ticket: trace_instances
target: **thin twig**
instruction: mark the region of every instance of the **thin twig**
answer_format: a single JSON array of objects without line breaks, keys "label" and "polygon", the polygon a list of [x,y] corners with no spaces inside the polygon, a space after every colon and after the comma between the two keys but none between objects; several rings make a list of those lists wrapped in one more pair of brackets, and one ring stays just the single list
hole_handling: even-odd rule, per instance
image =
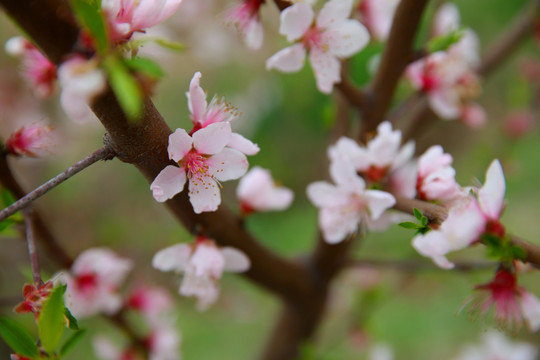
[{"label": "thin twig", "polygon": [[[392,269],[400,271],[414,272],[419,271],[437,271],[450,272],[449,270],[438,267],[429,262],[424,261],[412,260],[388,259],[354,259],[356,260],[351,260],[348,266],[355,267],[372,267],[388,269]],[[452,270],[455,270],[461,272],[467,272],[477,270],[495,269],[499,263],[491,262],[454,262],[455,266]]]},{"label": "thin twig", "polygon": [[0,222],[16,212],[24,208],[37,199],[66,180],[98,161],[111,159],[114,157],[114,153],[108,145],[104,145],[104,146],[90,155],[75,164],[60,174],[43,184],[1,211],[0,212]]},{"label": "thin twig", "polygon": [[30,208],[26,208],[24,212],[25,234],[31,266],[34,284],[38,288],[43,285],[40,273],[39,262],[37,254],[37,249],[34,236],[33,225],[32,217],[33,217],[32,211]]}]

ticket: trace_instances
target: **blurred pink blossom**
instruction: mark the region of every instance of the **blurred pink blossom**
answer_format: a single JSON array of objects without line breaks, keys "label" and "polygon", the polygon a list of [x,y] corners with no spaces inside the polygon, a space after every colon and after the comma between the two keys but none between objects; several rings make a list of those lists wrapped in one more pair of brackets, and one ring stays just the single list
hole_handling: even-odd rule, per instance
[{"label": "blurred pink blossom", "polygon": [[149,323],[153,323],[160,320],[160,317],[173,307],[173,299],[167,290],[159,287],[139,286],[132,292],[127,300],[127,306],[142,313]]},{"label": "blurred pink blossom", "polygon": [[496,360],[500,359],[509,360],[536,360],[537,358],[538,349],[532,345],[520,342],[514,342],[505,337],[503,333],[494,331],[490,331],[483,335],[483,342],[478,345],[469,345],[464,348],[457,357],[453,358],[453,360]]},{"label": "blurred pink blossom", "polygon": [[15,155],[34,157],[40,157],[52,154],[53,150],[57,143],[57,137],[52,127],[48,126],[43,123],[35,123],[30,125],[21,127],[15,132],[10,135],[5,144],[6,147],[9,152]]},{"label": "blurred pink blossom", "polygon": [[431,147],[419,158],[418,163],[417,194],[418,198],[431,201],[436,200],[448,201],[454,199],[462,194],[461,190],[455,179],[455,170],[451,165],[453,160],[450,154],[444,153],[441,145],[436,145]]},{"label": "blurred pink blossom", "polygon": [[369,30],[372,36],[381,41],[386,41],[390,32],[391,27],[393,20],[394,14],[401,0],[362,0],[359,5],[359,9],[362,17],[362,21]]},{"label": "blurred pink blossom", "polygon": [[264,32],[262,24],[260,20],[260,15],[259,11],[261,6],[264,2],[264,0],[243,0],[241,3],[228,10],[225,16],[225,21],[235,26],[242,37],[244,42],[248,48],[256,50],[260,48],[263,42]]},{"label": "blurred pink blossom", "polygon": [[534,129],[536,125],[536,121],[534,115],[530,110],[526,109],[520,110],[515,110],[508,114],[503,125],[504,134],[511,138],[518,139],[528,134]]}]

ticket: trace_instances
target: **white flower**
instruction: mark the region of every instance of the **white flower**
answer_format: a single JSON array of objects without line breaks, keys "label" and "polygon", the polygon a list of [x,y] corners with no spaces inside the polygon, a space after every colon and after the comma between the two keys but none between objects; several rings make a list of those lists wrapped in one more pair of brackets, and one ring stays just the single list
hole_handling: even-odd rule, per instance
[{"label": "white flower", "polygon": [[155,268],[162,271],[173,271],[185,273],[179,291],[182,296],[193,296],[197,298],[198,302],[198,309],[204,310],[214,303],[217,299],[219,294],[219,281],[222,275],[223,271],[238,272],[243,272],[249,269],[250,265],[249,259],[243,252],[231,247],[218,248],[212,240],[203,237],[199,237],[194,245],[183,244],[177,244],[161,250],[155,254],[152,263]]},{"label": "white flower", "polygon": [[451,154],[443,153],[443,149],[440,145],[436,145],[429,148],[418,160],[418,177],[417,181],[418,197],[424,200],[451,200],[461,195],[461,190],[455,179],[455,170],[451,165],[453,160]]},{"label": "white flower", "polygon": [[267,60],[266,65],[267,70],[274,69],[284,72],[297,72],[303,67],[307,51],[309,53],[310,62],[315,75],[318,90],[327,94],[332,91],[334,84],[341,82],[340,69],[340,59],[347,58],[356,53],[366,46],[369,41],[369,35],[367,30],[358,20],[348,19],[353,5],[353,0],[330,0],[322,8],[314,23],[315,15],[310,5],[306,2],[296,3],[281,12],[280,34],[286,35],[288,41],[297,43],[280,51]]},{"label": "white flower", "polygon": [[501,359],[508,360],[535,360],[538,352],[538,349],[532,345],[521,342],[512,342],[501,333],[492,331],[484,334],[482,344],[478,345],[470,345],[464,348],[459,355],[453,360],[497,360]]}]

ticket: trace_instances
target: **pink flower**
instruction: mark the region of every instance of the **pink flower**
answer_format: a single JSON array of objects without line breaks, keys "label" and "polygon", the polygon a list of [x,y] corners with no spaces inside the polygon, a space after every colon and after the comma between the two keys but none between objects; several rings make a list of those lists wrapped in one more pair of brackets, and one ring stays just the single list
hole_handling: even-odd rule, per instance
[{"label": "pink flower", "polygon": [[244,0],[240,3],[229,10],[228,11],[224,19],[228,22],[235,25],[242,37],[244,42],[248,48],[256,50],[260,48],[262,44],[264,34],[259,12],[261,6],[264,2],[264,0]]},{"label": "pink flower", "polygon": [[495,307],[495,317],[500,324],[506,325],[519,328],[524,321],[527,323],[531,331],[536,331],[540,329],[540,300],[534,295],[528,292],[522,287],[518,286],[516,276],[512,271],[503,268],[498,270],[493,281],[489,283],[476,286],[476,288],[479,292],[473,300],[471,311],[478,310],[482,316],[486,315],[490,308]]},{"label": "pink flower", "polygon": [[369,30],[372,36],[380,41],[384,41],[388,38],[393,20],[394,14],[399,4],[400,0],[364,0],[360,2],[359,9],[362,17],[362,21]]},{"label": "pink flower", "polygon": [[[188,100],[188,106],[192,115],[190,115],[195,127],[191,130],[190,135],[203,128],[211,124],[222,122],[230,122],[238,117],[238,112],[236,108],[216,96],[213,97],[209,105],[207,104],[205,91],[201,88],[200,84],[201,72],[196,72],[191,81],[189,91],[187,94]],[[255,155],[260,151],[259,147],[241,135],[236,133],[232,133],[227,146],[237,150],[247,155]]]},{"label": "pink flower", "polygon": [[501,164],[498,160],[493,160],[486,173],[486,178],[483,187],[477,190],[476,195],[479,213],[484,217],[485,225],[485,232],[494,234],[498,236],[504,236],[505,232],[504,226],[500,223],[499,219],[502,213],[504,203],[505,189],[505,179]]},{"label": "pink flower", "polygon": [[366,190],[365,180],[358,176],[349,158],[339,147],[335,146],[329,149],[329,155],[331,159],[330,174],[336,185],[321,181],[310,184],[307,189],[307,196],[313,204],[320,208],[319,215],[319,226],[324,236],[325,241],[332,244],[341,242],[349,235],[357,231],[359,223],[378,219],[384,211],[395,204],[395,199],[391,194],[377,190]]},{"label": "pink flower", "polygon": [[135,350],[130,348],[122,348],[118,346],[108,337],[101,335],[97,335],[93,340],[92,344],[95,352],[98,358],[102,360],[134,360],[138,359],[137,355]]},{"label": "pink flower", "polygon": [[528,134],[534,129],[536,124],[536,120],[533,114],[530,110],[526,109],[520,110],[515,110],[510,113],[506,118],[504,124],[504,134],[514,139],[518,139]]},{"label": "pink flower", "polygon": [[177,329],[169,324],[164,323],[153,329],[151,334],[147,339],[149,350],[149,360],[180,360],[181,358],[179,349],[181,341],[181,336]]},{"label": "pink flower", "polygon": [[151,185],[154,198],[161,203],[170,199],[183,190],[186,180],[189,180],[189,197],[195,213],[215,211],[221,202],[220,191],[220,182],[239,178],[247,171],[248,163],[245,155],[236,150],[225,147],[230,140],[232,133],[229,122],[221,122],[212,124],[194,133],[191,138],[184,129],[178,129],[169,136],[169,144],[168,148],[169,158],[177,162],[178,166],[169,165],[160,172]]},{"label": "pink flower", "polygon": [[160,23],[172,15],[180,5],[183,0],[102,0],[102,8],[108,20],[110,29],[110,36],[115,41],[128,40],[135,31],[144,32],[144,30]]},{"label": "pink flower", "polygon": [[33,44],[24,38],[20,37],[15,37],[8,40],[5,45],[6,52],[12,55],[22,57],[23,71],[24,76],[31,86],[35,94],[41,98],[49,97],[52,94],[56,80],[56,66],[49,61]]},{"label": "pink flower", "polygon": [[172,308],[173,301],[168,291],[159,287],[140,286],[132,292],[127,301],[127,306],[142,313],[150,324],[160,320],[160,316]]},{"label": "pink flower", "polygon": [[121,308],[123,302],[118,289],[133,266],[131,260],[120,258],[110,250],[106,248],[93,248],[85,251],[79,255],[73,264],[70,273],[61,273],[58,280],[67,284],[67,289],[64,297],[67,306],[76,318],[80,318],[92,316],[100,313],[113,314]]},{"label": "pink flower", "polygon": [[9,152],[15,155],[34,157],[40,157],[48,155],[52,153],[52,150],[56,144],[56,135],[51,127],[42,123],[35,123],[28,126],[24,126],[10,135],[6,142],[5,146]]},{"label": "pink flower", "polygon": [[327,94],[332,91],[334,84],[341,82],[340,69],[340,59],[347,58],[356,53],[366,46],[369,41],[369,35],[367,30],[358,20],[348,19],[353,5],[353,0],[329,0],[324,6],[314,22],[314,12],[310,5],[304,2],[294,4],[281,12],[280,34],[286,35],[288,42],[299,41],[294,45],[280,51],[267,60],[266,65],[267,70],[274,69],[284,72],[295,72],[300,70],[303,66],[307,51],[309,54],[310,62],[315,75],[318,90]]},{"label": "pink flower", "polygon": [[253,167],[246,175],[241,178],[237,190],[237,196],[240,201],[242,213],[249,214],[255,211],[260,211],[283,210],[289,207],[294,197],[294,193],[290,189],[276,185],[269,171],[258,167]]},{"label": "pink flower", "polygon": [[99,69],[97,61],[85,59],[81,57],[74,57],[61,64],[58,70],[59,82],[62,88],[62,92],[60,98],[61,105],[66,113],[72,120],[80,122],[87,120],[93,116],[89,106],[95,97],[105,90],[106,86],[106,79],[103,71]]},{"label": "pink flower", "polygon": [[177,244],[161,250],[155,254],[152,263],[155,268],[162,271],[169,271],[184,272],[184,277],[178,293],[184,296],[193,296],[197,298],[198,302],[198,308],[202,310],[206,309],[217,300],[219,292],[219,281],[222,275],[223,271],[238,272],[243,272],[248,270],[250,266],[249,258],[242,252],[234,248],[228,247],[218,248],[213,240],[203,237],[198,237],[195,244]]},{"label": "pink flower", "polygon": [[431,201],[436,200],[441,200],[445,201],[454,199],[462,194],[461,190],[455,179],[455,170],[451,165],[453,160],[451,155],[444,153],[441,146],[436,145],[431,147],[419,158],[418,163],[417,194],[418,198]]},{"label": "pink flower", "polygon": [[479,345],[472,345],[466,346],[454,360],[536,360],[537,358],[538,349],[529,344],[520,342],[512,342],[500,332],[491,331],[483,335],[483,342]]}]

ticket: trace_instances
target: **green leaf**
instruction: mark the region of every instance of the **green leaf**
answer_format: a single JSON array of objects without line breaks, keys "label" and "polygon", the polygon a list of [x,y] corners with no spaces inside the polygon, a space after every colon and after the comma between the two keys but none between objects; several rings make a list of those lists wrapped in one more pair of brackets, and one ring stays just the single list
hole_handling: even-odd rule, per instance
[{"label": "green leaf", "polygon": [[89,32],[95,43],[96,49],[99,53],[105,53],[109,46],[106,23],[105,23],[101,9],[101,1],[91,0],[71,0],[71,6],[79,22],[83,28]]},{"label": "green leaf", "polygon": [[66,288],[65,284],[54,289],[49,298],[44,304],[38,320],[38,330],[41,343],[45,351],[50,354],[54,353],[61,339],[65,328],[64,315],[64,311],[65,307],[63,297]]},{"label": "green leaf", "polygon": [[422,217],[420,220],[422,225],[422,227],[426,227],[427,226],[429,221],[428,221],[427,217],[423,216]]},{"label": "green leaf", "polygon": [[510,251],[512,258],[520,260],[525,260],[527,256],[527,254],[526,250],[521,247],[516,245],[512,245]]},{"label": "green leaf", "polygon": [[124,61],[129,69],[139,72],[147,76],[158,79],[164,76],[164,72],[160,66],[154,61],[150,59],[146,58],[134,57],[136,58],[127,59]]},{"label": "green leaf", "polygon": [[397,225],[406,229],[420,229],[423,227],[415,223],[411,222],[402,222]]},{"label": "green leaf", "polygon": [[185,50],[186,46],[180,43],[160,38],[155,38],[157,39],[153,39],[153,40],[156,44],[168,49],[179,52]]},{"label": "green leaf", "polygon": [[87,330],[83,329],[73,333],[64,343],[61,348],[59,352],[60,356],[63,356],[73,348],[82,338],[86,331]]},{"label": "green leaf", "polygon": [[7,344],[12,348],[15,353],[31,359],[35,359],[39,357],[39,350],[32,336],[20,325],[16,322],[6,317],[1,316],[0,319],[0,335]]},{"label": "green leaf", "polygon": [[5,207],[7,207],[14,203],[17,199],[15,198],[11,192],[4,188],[2,188],[1,191],[2,206]]},{"label": "green leaf", "polygon": [[104,60],[103,64],[109,75],[109,80],[112,88],[125,114],[129,120],[135,120],[139,119],[142,113],[143,103],[143,94],[138,82],[133,77],[122,61],[115,57],[111,56]]},{"label": "green leaf", "polygon": [[418,209],[417,208],[413,208],[413,212],[414,216],[417,220],[421,221],[421,220],[423,216],[422,212]]},{"label": "green leaf", "polygon": [[69,329],[77,331],[79,328],[77,319],[73,316],[69,309],[66,307],[64,310],[64,315],[67,321],[67,326]]},{"label": "green leaf", "polygon": [[427,49],[429,53],[433,53],[439,51],[444,51],[454,44],[460,41],[464,34],[463,29],[459,29],[449,33],[435,37],[427,43]]},{"label": "green leaf", "polygon": [[6,229],[11,225],[17,222],[11,219],[12,218],[8,218],[0,222],[0,232],[1,232]]}]

